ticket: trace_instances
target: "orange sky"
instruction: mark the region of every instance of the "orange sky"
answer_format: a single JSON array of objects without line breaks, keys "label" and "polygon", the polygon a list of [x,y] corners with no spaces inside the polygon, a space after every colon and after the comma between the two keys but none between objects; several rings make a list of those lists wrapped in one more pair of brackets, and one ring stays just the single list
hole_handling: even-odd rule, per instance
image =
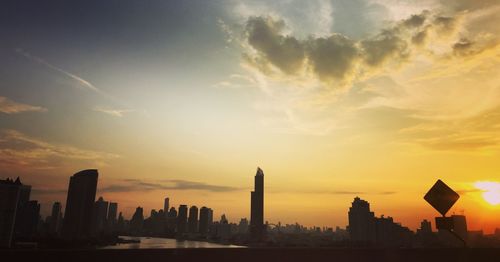
[{"label": "orange sky", "polygon": [[[375,214],[389,216],[414,230],[423,218],[433,221],[438,214],[423,199],[424,194],[439,178],[462,195],[450,213],[466,214],[470,230],[484,229],[488,234],[500,226],[500,205],[487,203],[474,185],[477,181],[500,182],[500,26],[500,5],[498,1],[441,1],[437,0],[413,1],[376,0],[340,1],[237,1],[224,4],[209,1],[195,5],[184,3],[155,3],[141,9],[128,3],[108,9],[90,5],[81,10],[82,19],[73,19],[71,6],[58,7],[68,11],[45,16],[31,18],[29,10],[17,9],[5,21],[0,33],[10,36],[0,54],[0,114],[0,178],[21,176],[22,181],[33,186],[32,197],[41,201],[43,214],[48,214],[53,201],[64,201],[69,177],[81,169],[99,168],[98,196],[117,203],[128,219],[138,205],[145,207],[145,213],[162,208],[164,197],[169,196],[174,207],[183,204],[213,207],[216,217],[224,213],[234,222],[249,215],[250,194],[256,169],[259,165],[265,172],[265,219],[271,222],[298,223],[310,226],[347,226],[347,210],[355,196],[368,200]],[[38,6],[44,10],[51,14],[51,6]]]}]

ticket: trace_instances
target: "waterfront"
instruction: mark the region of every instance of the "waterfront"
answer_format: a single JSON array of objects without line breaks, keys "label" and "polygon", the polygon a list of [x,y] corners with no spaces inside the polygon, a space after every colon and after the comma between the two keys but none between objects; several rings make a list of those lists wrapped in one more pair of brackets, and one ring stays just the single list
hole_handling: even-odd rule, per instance
[{"label": "waterfront", "polygon": [[125,243],[107,246],[100,248],[103,249],[165,249],[188,248],[244,248],[244,246],[226,245],[201,241],[179,240],[167,238],[142,237],[120,236],[121,239],[128,240],[140,240],[140,243]]}]

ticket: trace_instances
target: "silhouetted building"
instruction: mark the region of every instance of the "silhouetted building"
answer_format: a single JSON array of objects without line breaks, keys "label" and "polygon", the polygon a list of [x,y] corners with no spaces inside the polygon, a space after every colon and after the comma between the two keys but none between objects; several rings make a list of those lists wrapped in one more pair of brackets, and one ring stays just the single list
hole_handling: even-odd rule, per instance
[{"label": "silhouetted building", "polygon": [[153,209],[151,212],[150,217],[144,220],[144,229],[145,233],[150,235],[159,236],[163,235],[165,231],[166,221],[166,217],[162,208],[158,211],[157,211]]},{"label": "silhouetted building", "polygon": [[427,234],[432,233],[432,229],[431,222],[425,219],[421,222],[420,230],[419,228],[418,232],[423,232],[421,233]]},{"label": "silhouetted building", "polygon": [[208,221],[209,227],[212,223],[213,225],[213,211],[210,207],[208,210]]},{"label": "silhouetted building", "polygon": [[452,215],[451,218],[452,216],[454,226],[454,230],[463,240],[467,241],[468,236],[468,232],[466,218],[464,215]]},{"label": "silhouetted building", "polygon": [[175,208],[176,207],[171,207],[167,215],[167,232],[170,234],[175,233],[177,224],[177,212]]},{"label": "silhouetted building", "polygon": [[120,212],[118,216],[117,222],[116,223],[115,230],[119,232],[124,232],[125,230],[125,221],[123,217],[122,212]]},{"label": "silhouetted building", "polygon": [[39,211],[39,207],[38,203],[30,203],[31,186],[26,185],[22,184],[18,176],[13,183],[19,186],[19,199],[17,205],[16,217],[15,219],[14,234],[16,237],[20,237],[24,238],[31,237],[31,235],[35,233],[36,229],[36,224],[34,225],[32,223],[37,223],[38,219],[37,217],[35,220],[31,217],[37,212],[37,206]]},{"label": "silhouetted building", "polygon": [[238,226],[238,233],[241,234],[246,234],[248,231],[249,224],[247,219],[246,218],[242,218],[239,223]]},{"label": "silhouetted building", "polygon": [[40,216],[40,204],[35,200],[31,200],[19,207],[17,212],[16,219],[16,224],[15,233],[16,237],[25,238],[31,238],[36,234]]},{"label": "silhouetted building", "polygon": [[199,225],[199,232],[201,236],[207,236],[209,227],[209,208],[208,208],[204,206],[200,208]]},{"label": "silhouetted building", "polygon": [[411,246],[413,233],[406,227],[404,227],[400,224],[394,222],[392,217],[386,217],[382,216],[379,218],[375,218],[376,236],[376,244],[380,246],[389,247],[407,247]]},{"label": "silhouetted building", "polygon": [[5,180],[0,180],[0,247],[10,247],[16,223],[16,218],[18,207],[22,204],[28,203],[31,187],[22,184],[18,178],[14,181],[8,178]]},{"label": "silhouetted building", "polygon": [[93,215],[93,233],[95,234],[99,234],[103,232],[107,223],[107,219],[109,203],[106,201],[101,197],[99,197],[98,202],[97,200],[94,204]]},{"label": "silhouetted building", "polygon": [[379,218],[375,217],[374,213],[370,211],[370,204],[366,201],[356,197],[352,203],[348,213],[349,223],[348,230],[351,240],[357,244],[370,245],[375,245],[387,247],[408,247],[412,245],[413,232],[399,223],[394,222],[393,217],[384,217],[383,215]]},{"label": "silhouetted building", "polygon": [[22,207],[25,204],[30,200],[31,186],[22,184],[19,177],[18,176],[14,182],[14,184],[15,184],[19,186],[19,195],[18,208]]},{"label": "silhouetted building", "polygon": [[189,210],[188,225],[188,232],[191,233],[197,233],[198,231],[198,208],[195,206],[191,206]]},{"label": "silhouetted building", "polygon": [[[462,241],[468,242],[468,233],[466,221],[466,217],[462,215],[452,215],[451,220],[453,224],[453,231],[457,236],[447,230],[438,229],[438,234],[439,240],[442,245],[452,247],[461,247],[465,244]],[[461,238],[462,240],[458,239]]]},{"label": "silhouetted building", "polygon": [[226,214],[223,214],[216,228],[217,228],[217,232],[216,236],[219,238],[223,239],[227,239],[230,238],[231,234],[231,227],[225,215]]},{"label": "silhouetted building", "polygon": [[187,224],[187,216],[188,210],[187,205],[180,205],[178,209],[177,224],[177,236],[182,236],[185,232],[186,234]]},{"label": "silhouetted building", "polygon": [[168,214],[170,208],[169,203],[169,199],[168,197],[164,199],[164,207],[163,209],[165,213],[165,215],[169,215]]},{"label": "silhouetted building", "polygon": [[349,224],[348,229],[350,236],[351,240],[357,242],[375,242],[376,238],[376,233],[375,224],[374,213],[370,211],[370,206],[368,202],[357,197],[356,197],[352,203],[352,205],[349,210],[348,215]]},{"label": "silhouetted building", "polygon": [[57,202],[55,202],[52,207],[51,218],[50,220],[49,231],[51,234],[56,235],[60,232],[60,230],[62,219],[62,207],[61,203]]},{"label": "silhouetted building", "polygon": [[135,212],[133,215],[131,220],[130,221],[130,230],[132,234],[137,235],[141,234],[143,229],[144,221],[143,208],[141,207],[137,207]]},{"label": "silhouetted building", "polygon": [[262,170],[258,166],[257,171],[255,178],[255,185],[254,191],[251,192],[251,212],[250,229],[251,237],[253,241],[262,241],[264,237],[265,233],[264,216],[264,174]]},{"label": "silhouetted building", "polygon": [[67,239],[76,239],[87,238],[91,236],[92,216],[98,178],[98,171],[95,169],[87,169],[79,172],[70,177],[67,199],[62,231],[63,237]]},{"label": "silhouetted building", "polygon": [[115,229],[117,216],[118,204],[114,202],[110,202],[109,204],[107,220],[108,228],[111,231]]}]

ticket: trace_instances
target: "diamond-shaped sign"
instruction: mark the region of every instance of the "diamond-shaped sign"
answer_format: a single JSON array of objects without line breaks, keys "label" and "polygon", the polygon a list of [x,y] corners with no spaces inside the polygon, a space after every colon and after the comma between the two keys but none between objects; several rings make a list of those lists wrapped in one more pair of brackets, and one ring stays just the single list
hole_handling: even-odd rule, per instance
[{"label": "diamond-shaped sign", "polygon": [[438,180],[426,194],[424,198],[427,202],[437,210],[440,214],[444,216],[459,198],[460,196],[453,190],[449,187],[442,181]]}]

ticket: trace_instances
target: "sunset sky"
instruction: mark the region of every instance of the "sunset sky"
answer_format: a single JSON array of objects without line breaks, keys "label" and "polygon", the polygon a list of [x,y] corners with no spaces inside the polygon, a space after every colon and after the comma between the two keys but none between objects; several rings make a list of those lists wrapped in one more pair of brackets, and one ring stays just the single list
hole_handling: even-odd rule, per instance
[{"label": "sunset sky", "polygon": [[147,217],[152,208],[161,209],[164,197],[170,197],[172,206],[182,204],[212,207],[217,218],[224,212],[233,223],[250,216],[250,194],[257,165],[265,172],[265,220],[274,223],[298,223],[310,226],[347,226],[347,210],[356,195],[368,201],[377,216],[384,214],[415,230],[422,219],[433,220],[438,214],[422,197],[438,178],[460,193],[461,197],[449,214],[466,214],[469,229],[490,232],[500,227],[500,200],[487,202],[483,194],[500,199],[500,9],[498,0],[321,0],[247,1],[239,0],[159,1],[102,0],[84,1],[2,1],[0,14],[0,179],[20,176],[23,182],[32,186],[32,198],[41,201],[43,216],[48,215],[53,201],[65,202],[69,177],[81,169],[99,168],[98,196],[117,203],[128,220],[137,206],[143,206]]}]

